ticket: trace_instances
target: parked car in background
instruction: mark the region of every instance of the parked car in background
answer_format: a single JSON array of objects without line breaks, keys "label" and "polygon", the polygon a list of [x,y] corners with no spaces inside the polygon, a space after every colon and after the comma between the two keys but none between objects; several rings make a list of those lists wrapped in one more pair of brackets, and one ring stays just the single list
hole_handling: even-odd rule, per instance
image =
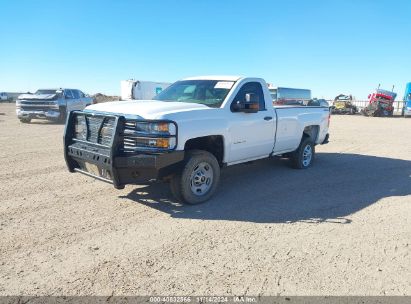
[{"label": "parked car in background", "polygon": [[7,93],[5,92],[0,92],[0,101],[7,101],[9,98]]},{"label": "parked car in background", "polygon": [[120,190],[127,184],[136,184],[154,179],[168,181],[176,200],[191,204],[197,204],[208,200],[216,190],[220,176],[220,168],[227,166],[280,155],[289,158],[293,167],[303,169],[310,167],[314,159],[316,145],[328,143],[329,107],[285,106],[273,106],[272,99],[266,83],[263,79],[231,76],[206,76],[183,79],[171,85],[152,100],[142,101],[119,101],[91,105],[84,110],[71,112],[67,121],[64,138],[64,155],[69,172],[78,172],[112,184]]},{"label": "parked car in background", "polygon": [[305,89],[291,88],[279,87],[275,87],[268,83],[268,88],[273,101],[273,105],[307,105],[308,101],[311,100],[311,90]]},{"label": "parked car in background", "polygon": [[51,120],[64,122],[67,115],[70,111],[77,110],[82,110],[93,102],[92,98],[88,97],[81,91],[77,89],[41,89],[32,94],[23,94],[19,96],[16,102],[16,113],[21,122],[28,123],[34,118]]},{"label": "parked car in background", "polygon": [[410,82],[406,84],[406,87],[404,95],[404,102],[402,111],[402,115],[406,117],[410,117],[411,115],[411,82]]},{"label": "parked car in background", "polygon": [[145,81],[131,79],[129,80],[124,80],[120,82],[121,88],[121,100],[149,100],[158,94],[170,85],[170,83],[159,82]]},{"label": "parked car in background", "polygon": [[352,95],[347,95],[341,94],[337,96],[336,96],[331,107],[331,113],[334,114],[349,114],[353,115],[357,113],[358,112],[358,108],[353,104],[354,99],[353,99]]}]

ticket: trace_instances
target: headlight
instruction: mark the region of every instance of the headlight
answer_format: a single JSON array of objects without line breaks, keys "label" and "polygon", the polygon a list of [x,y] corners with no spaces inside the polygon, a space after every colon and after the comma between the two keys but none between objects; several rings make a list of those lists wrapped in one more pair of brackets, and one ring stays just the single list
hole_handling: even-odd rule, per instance
[{"label": "headlight", "polygon": [[87,129],[85,116],[81,115],[77,115],[75,116],[74,127],[74,132],[75,138],[83,140],[86,140],[87,138]]},{"label": "headlight", "polygon": [[176,148],[177,140],[177,128],[174,122],[163,121],[156,122],[127,120],[125,124],[124,137],[124,151],[129,152],[135,152],[141,150],[172,150]]},{"label": "headlight", "polygon": [[175,136],[176,134],[176,128],[174,123],[164,122],[135,122],[129,121],[126,123],[126,127],[131,128],[138,132],[152,134],[170,135]]}]

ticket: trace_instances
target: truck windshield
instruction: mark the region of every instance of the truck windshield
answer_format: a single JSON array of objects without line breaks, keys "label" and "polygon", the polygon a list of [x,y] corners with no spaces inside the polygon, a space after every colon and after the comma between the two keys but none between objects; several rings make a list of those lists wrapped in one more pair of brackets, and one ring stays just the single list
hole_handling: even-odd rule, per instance
[{"label": "truck windshield", "polygon": [[34,93],[37,95],[44,94],[56,94],[56,91],[58,90],[46,90],[40,89],[42,90],[38,90]]},{"label": "truck windshield", "polygon": [[168,102],[181,102],[202,104],[211,107],[216,108],[220,107],[234,83],[233,81],[205,80],[186,80],[182,81],[179,81],[171,85],[152,99]]}]

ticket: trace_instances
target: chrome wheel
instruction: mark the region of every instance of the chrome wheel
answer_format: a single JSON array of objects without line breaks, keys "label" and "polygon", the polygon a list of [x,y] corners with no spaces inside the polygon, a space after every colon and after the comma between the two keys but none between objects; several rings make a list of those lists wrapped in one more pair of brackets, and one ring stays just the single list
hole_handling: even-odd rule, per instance
[{"label": "chrome wheel", "polygon": [[192,193],[198,196],[201,196],[207,193],[210,189],[212,185],[213,181],[213,173],[214,173],[211,165],[206,162],[201,162],[194,168],[190,178],[190,185]]},{"label": "chrome wheel", "polygon": [[309,166],[311,162],[313,153],[311,145],[306,145],[303,151],[303,157],[302,162],[304,166],[305,167]]}]

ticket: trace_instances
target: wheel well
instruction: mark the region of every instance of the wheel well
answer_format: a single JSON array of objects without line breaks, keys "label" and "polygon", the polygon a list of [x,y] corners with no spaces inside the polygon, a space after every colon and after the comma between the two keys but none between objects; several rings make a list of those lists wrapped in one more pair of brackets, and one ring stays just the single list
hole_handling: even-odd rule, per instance
[{"label": "wheel well", "polygon": [[311,138],[314,143],[316,142],[318,136],[319,130],[319,126],[317,125],[312,125],[310,126],[306,126],[304,129],[303,133],[303,137],[307,137]]},{"label": "wheel well", "polygon": [[199,137],[188,140],[185,144],[184,149],[185,151],[192,150],[204,150],[209,152],[214,155],[221,166],[223,165],[224,151],[224,147],[223,136],[219,135],[211,135],[209,136]]}]

